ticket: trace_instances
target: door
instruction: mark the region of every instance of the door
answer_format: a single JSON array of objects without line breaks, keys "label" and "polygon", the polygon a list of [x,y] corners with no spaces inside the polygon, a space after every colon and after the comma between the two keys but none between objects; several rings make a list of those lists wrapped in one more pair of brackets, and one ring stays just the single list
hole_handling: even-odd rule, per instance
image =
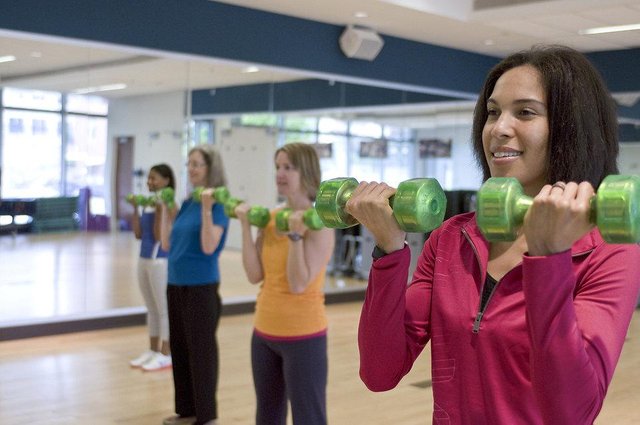
[{"label": "door", "polygon": [[133,212],[131,206],[126,202],[125,198],[127,194],[133,193],[133,161],[134,137],[130,136],[121,136],[115,138],[117,147],[116,158],[116,190],[115,215],[117,222],[118,229],[123,230],[130,230],[130,216]]}]

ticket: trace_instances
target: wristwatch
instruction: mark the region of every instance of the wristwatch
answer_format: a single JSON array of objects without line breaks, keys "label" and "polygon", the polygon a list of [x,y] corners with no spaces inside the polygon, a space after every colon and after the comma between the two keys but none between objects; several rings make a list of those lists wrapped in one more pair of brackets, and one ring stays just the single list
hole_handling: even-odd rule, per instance
[{"label": "wristwatch", "polygon": [[294,232],[292,232],[287,234],[288,238],[292,241],[295,242],[299,241],[303,239],[303,237],[301,234]]},{"label": "wristwatch", "polygon": [[372,255],[373,259],[377,259],[382,258],[382,257],[387,255],[388,254],[376,245],[372,253]]}]

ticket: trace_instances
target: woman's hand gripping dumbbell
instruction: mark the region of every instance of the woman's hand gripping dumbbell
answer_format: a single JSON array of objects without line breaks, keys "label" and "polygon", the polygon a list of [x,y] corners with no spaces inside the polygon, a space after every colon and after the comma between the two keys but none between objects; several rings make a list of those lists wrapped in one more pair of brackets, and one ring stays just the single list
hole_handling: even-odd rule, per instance
[{"label": "woman's hand gripping dumbbell", "polygon": [[202,198],[203,194],[212,196],[214,200],[218,203],[224,204],[226,202],[230,199],[230,194],[228,189],[224,186],[213,188],[207,188],[200,186],[193,189],[192,198],[194,201],[199,203],[202,202]]},{"label": "woman's hand gripping dumbbell", "polygon": [[[418,178],[401,182],[393,195],[388,200],[400,229],[406,232],[412,232],[425,233],[433,230],[441,225],[446,209],[446,195],[437,180],[429,178]],[[325,226],[332,228],[347,228],[358,224],[357,220],[345,211],[345,206],[358,186],[358,181],[353,178],[338,178],[321,182],[316,199],[315,207],[319,217]]]},{"label": "woman's hand gripping dumbbell", "polygon": [[151,206],[155,206],[158,199],[156,195],[147,196],[139,194],[130,194],[125,197],[126,201],[135,207],[139,206],[144,207]]},{"label": "woman's hand gripping dumbbell", "polygon": [[[311,230],[319,230],[325,227],[315,208],[312,207],[302,212],[302,221],[305,226]],[[294,212],[291,208],[284,208],[276,213],[275,220],[275,225],[277,230],[284,233],[288,233],[290,230],[289,220]]]},{"label": "woman's hand gripping dumbbell", "polygon": [[240,199],[231,197],[224,204],[224,212],[228,217],[241,219],[246,216],[249,223],[250,224],[259,228],[263,228],[266,227],[270,220],[270,213],[267,207],[259,206],[250,206]]},{"label": "woman's hand gripping dumbbell", "polygon": [[[597,226],[604,240],[610,243],[640,243],[640,176],[610,175],[605,178],[598,188],[595,196],[591,198],[590,207],[590,221]],[[476,219],[479,227],[486,239],[492,242],[501,241],[512,241],[517,238],[519,230],[523,223],[526,214],[533,202],[533,198],[524,195],[522,187],[517,179],[509,177],[495,177],[487,180],[478,191]]]},{"label": "woman's hand gripping dumbbell", "polygon": [[164,187],[160,192],[158,196],[159,200],[170,210],[173,210],[175,207],[175,192],[173,188],[169,187]]}]

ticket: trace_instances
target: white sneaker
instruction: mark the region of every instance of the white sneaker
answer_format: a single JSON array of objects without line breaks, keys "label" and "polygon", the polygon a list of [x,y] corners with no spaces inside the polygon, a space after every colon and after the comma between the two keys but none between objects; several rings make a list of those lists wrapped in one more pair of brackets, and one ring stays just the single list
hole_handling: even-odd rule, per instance
[{"label": "white sneaker", "polygon": [[129,362],[131,367],[138,368],[142,367],[142,365],[148,361],[154,356],[155,352],[151,350],[144,351],[141,355],[134,359]]},{"label": "white sneaker", "polygon": [[160,352],[156,352],[149,360],[142,365],[142,369],[145,371],[157,371],[165,369],[172,367],[172,360],[171,355],[164,355]]}]

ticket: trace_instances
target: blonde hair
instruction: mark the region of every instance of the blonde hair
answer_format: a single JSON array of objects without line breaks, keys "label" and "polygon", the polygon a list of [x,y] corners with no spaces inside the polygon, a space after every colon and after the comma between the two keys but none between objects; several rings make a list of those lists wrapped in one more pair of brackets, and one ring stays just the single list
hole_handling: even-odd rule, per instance
[{"label": "blonde hair", "polygon": [[319,160],[316,150],[312,145],[306,143],[297,142],[293,143],[289,143],[276,150],[274,158],[281,152],[286,153],[288,158],[291,163],[300,173],[302,187],[305,189],[310,200],[315,200],[317,191],[321,181],[321,172]]},{"label": "blonde hair", "polygon": [[215,187],[226,186],[227,184],[226,174],[220,153],[213,145],[207,144],[203,144],[194,147],[190,150],[188,156],[197,151],[201,153],[207,166],[207,178],[206,187]]}]

